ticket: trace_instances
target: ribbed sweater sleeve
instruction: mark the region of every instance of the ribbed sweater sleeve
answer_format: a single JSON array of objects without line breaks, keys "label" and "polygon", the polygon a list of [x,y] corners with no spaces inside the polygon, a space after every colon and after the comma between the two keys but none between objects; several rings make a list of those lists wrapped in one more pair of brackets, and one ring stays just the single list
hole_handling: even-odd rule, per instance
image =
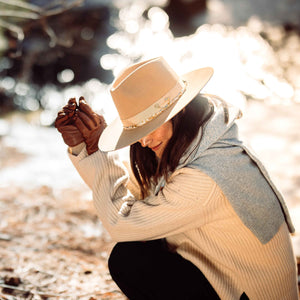
[{"label": "ribbed sweater sleeve", "polygon": [[128,179],[128,174],[125,168],[117,158],[115,154],[109,153],[104,153],[99,151],[89,156],[88,157],[84,148],[78,156],[70,155],[71,160],[83,179],[92,190],[95,206],[98,214],[104,226],[111,236],[116,241],[141,240],[147,240],[170,236],[205,224],[207,217],[207,205],[217,185],[211,178],[197,170],[185,168],[177,171],[173,173],[169,181],[165,186],[157,195],[153,195],[143,200],[136,200],[126,187]]}]

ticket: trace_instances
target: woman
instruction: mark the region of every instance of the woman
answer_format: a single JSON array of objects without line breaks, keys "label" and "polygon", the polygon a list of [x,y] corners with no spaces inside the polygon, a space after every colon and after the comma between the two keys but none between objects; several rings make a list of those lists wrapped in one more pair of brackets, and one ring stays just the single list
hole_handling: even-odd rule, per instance
[{"label": "woman", "polygon": [[[118,118],[107,127],[104,118],[93,112],[81,96],[78,107],[75,99],[71,99],[58,116],[55,124],[69,147],[70,158],[81,176],[92,190],[96,210],[103,224],[117,244],[112,251],[109,260],[109,267],[112,277],[129,299],[251,299],[290,300],[297,299],[296,265],[289,233],[294,231],[284,200],[270,179],[262,164],[239,139],[235,120],[241,116],[240,111],[216,97],[198,94],[213,74],[212,68],[197,69],[179,77],[164,59],[160,57],[129,66],[115,80],[111,89],[111,94],[119,114]],[[128,172],[112,151],[130,145],[130,157],[131,167]]]}]

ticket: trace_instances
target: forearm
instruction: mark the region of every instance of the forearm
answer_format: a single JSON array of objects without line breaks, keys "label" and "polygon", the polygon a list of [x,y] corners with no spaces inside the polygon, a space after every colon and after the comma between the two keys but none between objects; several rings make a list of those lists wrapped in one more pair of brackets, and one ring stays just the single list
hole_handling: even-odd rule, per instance
[{"label": "forearm", "polygon": [[[166,185],[162,191],[157,195],[150,196],[144,200],[136,200],[125,187],[126,180],[118,170],[114,169],[114,172],[109,172],[105,175],[101,174],[97,179],[93,191],[95,206],[99,216],[104,226],[111,236],[115,241],[146,240],[156,239],[169,236],[193,229],[206,224],[212,208],[210,201],[219,191],[217,186],[214,181],[204,174],[195,177],[195,173],[187,174],[180,174],[174,178],[174,181]],[[199,178],[203,184],[199,186]],[[185,186],[181,182],[188,182]],[[110,168],[115,168],[112,164]],[[194,182],[189,183],[194,178]],[[194,185],[197,181],[198,186]]]},{"label": "forearm", "polygon": [[[128,179],[127,171],[122,163],[112,154],[103,153],[98,151],[89,157],[84,148],[81,153],[76,157],[71,158],[76,168],[82,177],[92,190],[94,202],[98,215],[103,225],[114,240],[118,241],[141,240],[147,240],[165,237],[206,224],[206,216],[209,212],[210,206],[207,204],[214,193],[216,185],[209,177],[204,174],[199,174],[192,170],[184,173],[179,172],[169,184],[156,196],[149,197],[144,201],[135,199],[126,187]],[[184,182],[188,184],[181,184]]]}]

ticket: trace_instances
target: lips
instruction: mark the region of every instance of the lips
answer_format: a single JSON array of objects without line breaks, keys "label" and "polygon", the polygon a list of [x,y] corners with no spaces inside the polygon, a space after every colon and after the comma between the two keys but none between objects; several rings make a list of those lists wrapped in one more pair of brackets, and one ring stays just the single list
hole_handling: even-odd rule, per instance
[{"label": "lips", "polygon": [[157,146],[151,147],[152,151],[156,152],[160,147],[162,143],[158,144]]}]

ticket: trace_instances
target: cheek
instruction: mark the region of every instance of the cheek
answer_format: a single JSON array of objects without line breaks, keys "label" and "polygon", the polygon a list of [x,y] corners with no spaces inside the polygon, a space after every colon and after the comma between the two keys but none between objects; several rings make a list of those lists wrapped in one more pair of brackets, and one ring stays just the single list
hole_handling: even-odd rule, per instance
[{"label": "cheek", "polygon": [[172,136],[173,134],[173,126],[171,121],[167,121],[169,122],[165,123],[155,131],[153,132],[152,137],[154,140],[166,143],[166,141],[167,143]]}]

